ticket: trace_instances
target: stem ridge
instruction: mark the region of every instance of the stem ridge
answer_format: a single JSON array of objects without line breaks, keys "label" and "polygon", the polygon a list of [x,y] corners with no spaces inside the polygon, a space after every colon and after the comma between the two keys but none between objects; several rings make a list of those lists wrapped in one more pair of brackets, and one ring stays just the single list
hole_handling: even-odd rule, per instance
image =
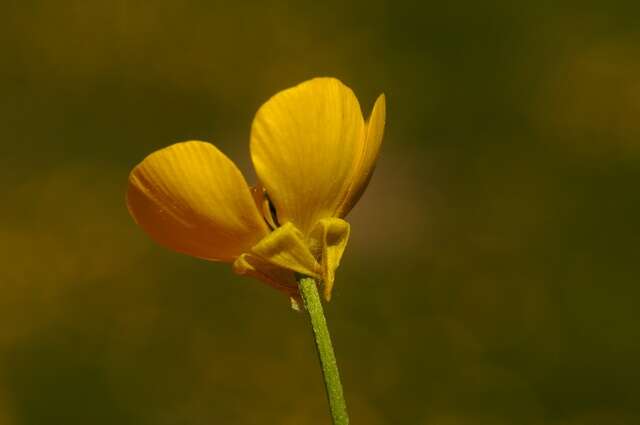
[{"label": "stem ridge", "polygon": [[334,425],[349,425],[349,420],[341,382],[337,364],[320,297],[318,291],[316,281],[312,278],[304,276],[298,279],[299,286],[301,295],[312,326],[315,343],[321,366],[332,419]]}]

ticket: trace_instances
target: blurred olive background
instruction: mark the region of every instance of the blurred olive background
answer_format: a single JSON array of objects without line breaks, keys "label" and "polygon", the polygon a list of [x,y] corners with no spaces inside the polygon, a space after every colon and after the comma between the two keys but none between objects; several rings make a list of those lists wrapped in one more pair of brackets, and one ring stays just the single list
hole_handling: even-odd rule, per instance
[{"label": "blurred olive background", "polygon": [[207,262],[172,253],[152,243],[130,218],[123,201],[129,169],[152,151],[178,141],[197,138],[215,143],[254,181],[248,154],[249,129],[254,112],[271,94],[314,76],[336,76],[354,89],[367,115],[380,91],[388,96],[388,126],[378,168],[365,196],[350,216],[352,235],[327,312],[354,424],[497,425],[640,424],[640,317],[639,308],[640,160],[640,5],[637,1],[513,2],[508,1],[410,2],[377,0],[352,2],[72,1],[3,0],[0,37],[0,425],[73,424],[328,424],[323,387],[306,318],[290,310],[287,299],[259,282],[235,276],[227,265]]}]

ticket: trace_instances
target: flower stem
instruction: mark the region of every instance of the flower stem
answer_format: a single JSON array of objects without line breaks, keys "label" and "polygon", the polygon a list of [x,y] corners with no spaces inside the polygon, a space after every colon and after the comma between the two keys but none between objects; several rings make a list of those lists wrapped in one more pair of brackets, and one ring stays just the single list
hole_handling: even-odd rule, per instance
[{"label": "flower stem", "polygon": [[298,281],[305,308],[308,313],[312,327],[318,355],[320,360],[322,370],[331,414],[334,425],[348,425],[349,421],[337,364],[334,353],[331,340],[316,283],[314,279],[307,277],[299,277]]}]

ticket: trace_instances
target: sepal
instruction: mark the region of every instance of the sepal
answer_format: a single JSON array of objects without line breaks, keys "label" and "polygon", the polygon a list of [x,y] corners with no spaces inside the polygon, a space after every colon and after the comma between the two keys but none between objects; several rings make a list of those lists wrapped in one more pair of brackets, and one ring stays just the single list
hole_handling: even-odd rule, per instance
[{"label": "sepal", "polygon": [[331,217],[319,220],[314,227],[310,235],[310,246],[316,257],[319,258],[322,268],[323,294],[327,302],[330,301],[335,277],[335,271],[338,267],[342,256],[346,247],[350,233],[350,226],[348,222],[338,218]]},{"label": "sepal", "polygon": [[291,303],[294,309],[301,307],[297,280],[296,275],[308,276],[322,282],[324,297],[328,302],[331,298],[331,294],[335,278],[335,271],[338,267],[349,238],[350,226],[346,221],[338,218],[325,218],[318,221],[314,226],[308,238],[293,224],[289,222],[278,228],[262,239],[247,252],[239,256],[233,263],[233,270],[238,274],[251,276],[263,281],[275,288],[281,290],[298,303]]}]

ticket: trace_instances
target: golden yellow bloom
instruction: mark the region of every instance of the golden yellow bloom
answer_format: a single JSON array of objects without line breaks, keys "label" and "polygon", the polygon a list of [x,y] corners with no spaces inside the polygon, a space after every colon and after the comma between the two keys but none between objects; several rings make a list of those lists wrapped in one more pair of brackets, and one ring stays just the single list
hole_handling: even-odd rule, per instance
[{"label": "golden yellow bloom", "polygon": [[251,189],[233,162],[211,144],[198,141],[178,143],[153,153],[136,166],[130,174],[127,201],[129,210],[136,221],[155,241],[173,250],[204,259],[233,263],[234,272],[255,277],[297,298],[296,272],[323,281],[325,299],[330,299],[335,273],[348,240],[349,224],[343,219],[362,195],[373,172],[383,135],[385,118],[385,95],[378,97],[368,122],[364,121],[359,103],[352,90],[334,78],[316,78],[276,94],[258,110],[251,129],[250,152],[259,183]]}]

